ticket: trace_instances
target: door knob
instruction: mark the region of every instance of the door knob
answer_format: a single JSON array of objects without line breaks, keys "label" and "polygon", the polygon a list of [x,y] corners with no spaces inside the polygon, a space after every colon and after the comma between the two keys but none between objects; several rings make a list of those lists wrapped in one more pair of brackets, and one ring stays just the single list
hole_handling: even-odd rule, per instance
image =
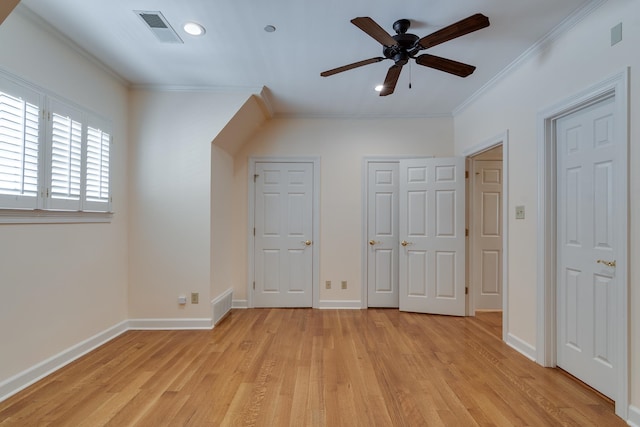
[{"label": "door knob", "polygon": [[404,240],[401,243],[402,246],[406,246],[411,244],[413,244]]},{"label": "door knob", "polygon": [[304,241],[302,241],[303,244],[307,246],[310,246],[312,243],[312,241],[308,240]]},{"label": "door knob", "polygon": [[616,267],[616,262],[615,260],[611,261],[607,261],[599,259],[598,261],[597,259],[597,263],[600,263],[605,265],[609,267]]},{"label": "door knob", "polygon": [[370,240],[369,243],[369,245],[373,246],[381,242],[378,242],[374,240]]}]

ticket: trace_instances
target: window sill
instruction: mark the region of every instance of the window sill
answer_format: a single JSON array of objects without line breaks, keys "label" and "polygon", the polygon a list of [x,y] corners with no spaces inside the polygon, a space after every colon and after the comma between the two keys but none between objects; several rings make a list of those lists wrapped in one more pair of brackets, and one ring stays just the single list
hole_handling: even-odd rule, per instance
[{"label": "window sill", "polygon": [[113,212],[70,211],[18,209],[0,209],[0,224],[49,224],[72,223],[110,223],[113,216]]}]

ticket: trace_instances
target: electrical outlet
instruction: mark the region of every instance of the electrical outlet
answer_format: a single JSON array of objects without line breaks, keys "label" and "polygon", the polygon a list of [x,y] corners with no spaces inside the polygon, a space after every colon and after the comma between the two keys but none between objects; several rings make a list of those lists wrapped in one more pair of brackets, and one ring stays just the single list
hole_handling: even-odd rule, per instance
[{"label": "electrical outlet", "polygon": [[198,304],[199,302],[199,293],[191,293],[191,303],[194,304]]},{"label": "electrical outlet", "polygon": [[516,206],[515,209],[515,219],[525,219],[525,207],[523,206]]},{"label": "electrical outlet", "polygon": [[181,305],[185,305],[187,303],[187,299],[186,296],[182,295],[181,294],[178,298],[178,303]]},{"label": "electrical outlet", "polygon": [[347,281],[341,281],[341,289],[347,289]]},{"label": "electrical outlet", "polygon": [[328,280],[325,283],[325,288],[327,289],[331,289],[331,282],[332,281]]}]

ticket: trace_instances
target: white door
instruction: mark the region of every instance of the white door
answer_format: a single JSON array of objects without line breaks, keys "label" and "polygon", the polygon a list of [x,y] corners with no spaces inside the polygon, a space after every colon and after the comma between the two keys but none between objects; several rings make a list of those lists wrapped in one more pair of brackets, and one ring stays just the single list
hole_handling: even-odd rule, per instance
[{"label": "white door", "polygon": [[618,157],[614,134],[614,98],[609,98],[558,120],[556,129],[558,170],[557,219],[558,236],[557,337],[557,365],[611,398],[615,398],[617,348],[614,316],[617,290],[620,285],[616,280],[616,246],[621,238],[615,234],[617,220],[615,211],[618,198],[626,195],[616,193],[615,183],[618,162],[623,161]]},{"label": "white door", "polygon": [[258,307],[311,307],[313,302],[312,282],[313,243],[312,239],[313,221],[313,163],[285,163],[255,162],[255,202],[254,277],[253,306]]},{"label": "white door", "polygon": [[368,292],[367,299],[369,307],[388,307],[397,308],[399,304],[398,283],[398,222],[399,162],[370,162],[368,166],[367,229],[368,247],[367,258],[367,287]]},{"label": "white door", "polygon": [[475,310],[502,310],[502,167],[502,161],[474,160],[473,164],[474,174],[472,231],[473,235],[472,264],[472,276],[468,278],[473,294],[473,305]]},{"label": "white door", "polygon": [[400,310],[427,313],[465,316],[465,158],[458,158],[437,158],[402,160],[400,164],[400,216],[399,287],[400,293],[399,304]]}]

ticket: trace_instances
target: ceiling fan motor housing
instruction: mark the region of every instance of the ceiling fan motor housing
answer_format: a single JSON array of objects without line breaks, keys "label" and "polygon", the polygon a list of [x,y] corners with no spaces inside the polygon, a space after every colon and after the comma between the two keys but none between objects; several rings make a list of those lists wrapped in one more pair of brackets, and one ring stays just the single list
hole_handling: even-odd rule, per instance
[{"label": "ceiling fan motor housing", "polygon": [[413,34],[405,33],[400,33],[391,37],[398,43],[394,46],[385,46],[383,49],[383,54],[386,58],[391,59],[398,65],[402,65],[406,64],[411,56],[408,52],[416,47],[419,37]]}]

